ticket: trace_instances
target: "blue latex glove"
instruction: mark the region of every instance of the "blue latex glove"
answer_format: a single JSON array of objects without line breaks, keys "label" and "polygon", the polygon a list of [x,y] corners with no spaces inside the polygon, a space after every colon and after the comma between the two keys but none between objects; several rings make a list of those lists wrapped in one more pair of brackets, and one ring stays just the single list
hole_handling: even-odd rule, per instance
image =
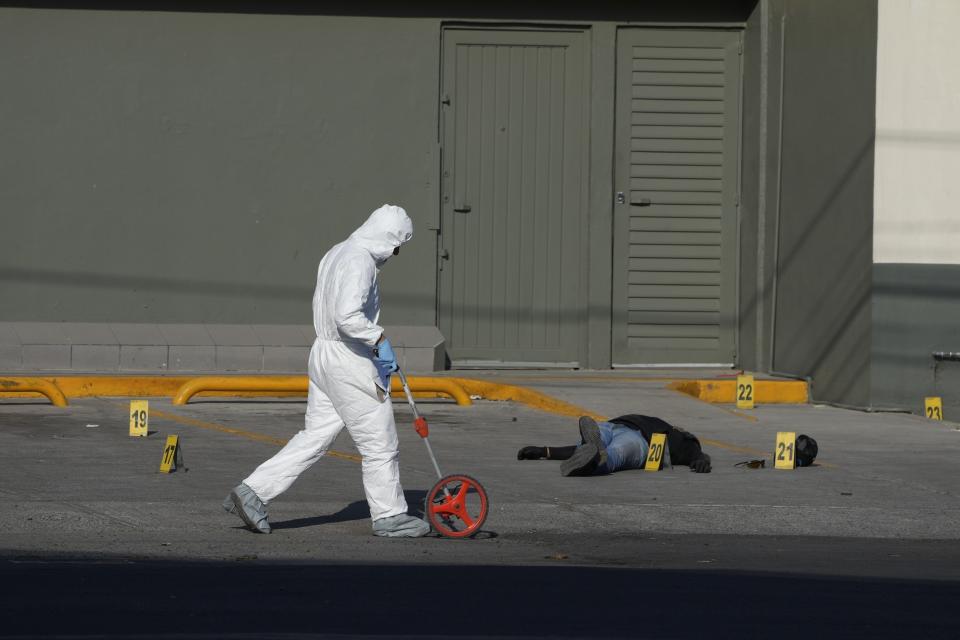
[{"label": "blue latex glove", "polygon": [[389,392],[390,386],[390,378],[391,374],[399,369],[395,354],[389,340],[385,338],[381,343],[376,346],[374,361],[377,367],[384,390]]}]

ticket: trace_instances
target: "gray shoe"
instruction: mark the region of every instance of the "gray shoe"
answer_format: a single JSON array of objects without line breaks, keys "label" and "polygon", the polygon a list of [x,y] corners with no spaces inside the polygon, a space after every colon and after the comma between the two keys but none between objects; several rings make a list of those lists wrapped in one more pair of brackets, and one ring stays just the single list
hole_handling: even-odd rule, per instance
[{"label": "gray shoe", "polygon": [[607,460],[607,453],[601,437],[599,428],[595,420],[588,416],[581,416],[579,419],[579,429],[583,442],[595,445],[600,454],[600,458],[598,462],[598,466],[605,464]]},{"label": "gray shoe", "polygon": [[233,489],[223,504],[224,508],[231,513],[236,513],[252,531],[260,533],[271,533],[271,528],[268,522],[268,515],[264,504],[253,490],[246,485],[242,483]]},{"label": "gray shoe", "polygon": [[399,514],[391,517],[379,519],[373,522],[373,535],[384,537],[401,537],[412,538],[421,537],[430,532],[431,527],[427,522],[419,518],[405,514]]},{"label": "gray shoe", "polygon": [[562,461],[560,467],[562,476],[591,476],[599,464],[600,457],[600,453],[596,445],[589,443],[584,443],[577,447],[572,455],[569,459]]}]

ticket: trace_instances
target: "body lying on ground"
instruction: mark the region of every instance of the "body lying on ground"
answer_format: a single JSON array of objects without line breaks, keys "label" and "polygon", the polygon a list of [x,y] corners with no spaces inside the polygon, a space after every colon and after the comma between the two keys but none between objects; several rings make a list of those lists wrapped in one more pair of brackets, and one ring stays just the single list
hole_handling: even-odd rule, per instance
[{"label": "body lying on ground", "polygon": [[711,457],[704,452],[696,436],[657,417],[634,414],[630,414],[598,422],[588,416],[579,417],[579,428],[582,442],[578,445],[560,446],[525,446],[518,451],[518,460],[536,460],[540,459],[561,460],[561,475],[566,476],[581,476],[602,475],[624,470],[642,468],[646,461],[652,434],[665,433],[670,464],[677,466],[689,466],[692,471],[699,473],[709,473],[711,469]]}]

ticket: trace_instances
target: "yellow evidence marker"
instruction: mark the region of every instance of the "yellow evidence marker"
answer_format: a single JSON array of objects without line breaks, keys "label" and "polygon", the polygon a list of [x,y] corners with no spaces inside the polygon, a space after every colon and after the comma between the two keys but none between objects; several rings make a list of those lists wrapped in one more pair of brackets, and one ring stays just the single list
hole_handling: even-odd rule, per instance
[{"label": "yellow evidence marker", "polygon": [[179,443],[179,439],[177,435],[169,435],[166,441],[160,466],[160,473],[171,473],[177,470],[179,465],[186,471],[182,458],[182,451]]},{"label": "yellow evidence marker", "polygon": [[796,432],[778,432],[776,442],[774,455],[775,465],[775,469],[782,469],[793,470],[796,465],[795,461],[796,437]]},{"label": "yellow evidence marker", "polygon": [[925,414],[928,419],[939,421],[943,421],[942,408],[942,401],[941,397],[925,397],[924,402]]},{"label": "yellow evidence marker", "polygon": [[657,433],[652,435],[647,458],[644,468],[645,471],[658,471],[661,469],[665,451],[665,443],[666,435],[662,433]]},{"label": "yellow evidence marker", "polygon": [[130,412],[129,435],[132,437],[146,437],[148,434],[148,418],[149,410],[148,401],[144,400],[130,401]]},{"label": "yellow evidence marker", "polygon": [[740,375],[737,377],[736,396],[736,400],[737,408],[746,409],[750,409],[754,408],[754,377],[751,375]]}]

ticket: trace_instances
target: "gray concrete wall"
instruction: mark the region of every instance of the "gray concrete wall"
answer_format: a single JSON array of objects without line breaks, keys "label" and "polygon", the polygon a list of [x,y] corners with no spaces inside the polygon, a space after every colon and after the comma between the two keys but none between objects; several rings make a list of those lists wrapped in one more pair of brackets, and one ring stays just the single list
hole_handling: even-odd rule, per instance
[{"label": "gray concrete wall", "polygon": [[[183,372],[306,373],[309,351],[316,337],[313,325],[186,324],[37,322],[0,322],[0,374],[21,375],[34,372],[158,373]],[[401,367],[409,372],[429,372],[443,369],[445,361],[444,338],[435,326],[385,326]]]},{"label": "gray concrete wall", "polygon": [[4,87],[0,110],[0,188],[3,198],[4,240],[0,260],[0,319],[12,321],[308,324],[316,265],[329,246],[347,236],[374,208],[387,201],[405,206],[415,222],[415,239],[383,273],[387,322],[434,325],[436,190],[437,66],[439,42],[437,21],[318,16],[33,9],[0,8],[0,75]]},{"label": "gray concrete wall", "polygon": [[585,361],[592,367],[609,367],[612,185],[613,75],[616,24],[643,23],[735,26],[747,20],[757,0],[661,0],[630,5],[609,1],[549,8],[534,2],[451,4],[253,2],[23,3],[29,7],[0,7],[0,76],[5,86],[0,108],[0,189],[5,233],[0,258],[0,321],[31,323],[298,325],[310,322],[310,300],[317,262],[329,246],[347,236],[373,208],[387,201],[406,206],[416,226],[414,241],[383,272],[385,324],[432,326],[436,320],[436,231],[439,197],[438,98],[441,27],[448,21],[494,21],[499,24],[571,25],[589,32],[592,68],[589,245]]},{"label": "gray concrete wall", "polygon": [[[876,3],[870,0],[837,3],[826,0],[769,1],[759,7],[769,14],[757,27],[767,31],[766,80],[758,85],[757,101],[766,86],[766,102],[756,115],[758,126],[764,113],[767,140],[757,143],[757,170],[767,176],[752,189],[757,218],[747,230],[757,234],[752,244],[771,269],[743,289],[742,309],[755,316],[767,301],[775,301],[771,313],[763,315],[759,327],[766,335],[741,336],[741,342],[755,341],[750,359],[762,368],[813,379],[813,398],[856,405],[868,405],[871,326],[873,155],[877,20]],[[763,347],[770,335],[774,345],[768,367],[764,366]],[[779,82],[784,84],[782,117],[778,105]]]},{"label": "gray concrete wall", "polygon": [[915,413],[922,413],[924,396],[943,396],[945,418],[953,420],[960,419],[960,362],[935,362],[931,355],[935,351],[960,352],[960,265],[892,264],[874,264],[874,289],[871,397],[873,406],[879,408],[907,409]]}]

